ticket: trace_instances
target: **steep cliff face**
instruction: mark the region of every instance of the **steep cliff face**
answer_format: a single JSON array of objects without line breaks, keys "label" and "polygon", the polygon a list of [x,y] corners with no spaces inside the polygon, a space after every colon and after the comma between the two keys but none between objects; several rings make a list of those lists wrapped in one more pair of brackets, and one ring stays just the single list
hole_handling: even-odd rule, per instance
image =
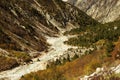
[{"label": "steep cliff face", "polygon": [[105,23],[105,22],[109,22],[120,19],[120,10],[119,12],[120,8],[120,0],[68,0],[69,3],[73,4],[83,11],[85,12],[92,17],[100,22]]}]

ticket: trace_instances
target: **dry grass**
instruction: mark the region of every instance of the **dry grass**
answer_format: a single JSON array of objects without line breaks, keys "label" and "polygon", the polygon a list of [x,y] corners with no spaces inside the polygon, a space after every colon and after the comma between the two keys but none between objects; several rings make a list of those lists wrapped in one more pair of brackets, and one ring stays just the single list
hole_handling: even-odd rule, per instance
[{"label": "dry grass", "polygon": [[8,56],[15,58],[19,59],[17,60],[22,60],[24,62],[29,62],[31,59],[32,57],[28,54],[30,53],[18,51],[10,50],[8,50],[9,53],[10,51],[10,55]]},{"label": "dry grass", "polygon": [[107,65],[113,61],[112,59],[105,56],[103,55],[105,55],[104,50],[98,50],[100,51],[96,51],[91,54],[85,55],[87,56],[82,56],[82,57],[70,62],[66,62],[65,64],[55,66],[55,65],[51,67],[53,68],[49,68],[46,70],[40,71],[26,75],[25,76],[20,79],[22,80],[54,80],[52,79],[57,80],[73,80],[77,78],[77,77],[81,75],[81,76],[85,74],[89,74],[95,71],[97,67],[100,67],[104,65]]},{"label": "dry grass", "polygon": [[0,62],[1,60],[0,65],[0,71],[6,70],[10,69],[19,65],[16,60],[11,58],[0,56]]}]

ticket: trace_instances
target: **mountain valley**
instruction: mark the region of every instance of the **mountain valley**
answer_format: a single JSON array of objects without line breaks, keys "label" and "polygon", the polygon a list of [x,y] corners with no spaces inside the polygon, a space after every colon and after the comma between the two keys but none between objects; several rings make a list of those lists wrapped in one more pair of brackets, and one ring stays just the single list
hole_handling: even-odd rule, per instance
[{"label": "mountain valley", "polygon": [[[120,65],[119,67],[120,61],[120,15],[119,11],[120,5],[120,0],[107,0],[109,1],[101,0],[96,1],[94,0],[70,0],[66,1],[58,0],[1,0],[0,3],[0,62],[1,60],[0,67],[0,80],[90,80],[106,80],[120,80],[119,72],[120,74]],[[101,73],[107,74],[107,71],[109,75],[101,75]]]}]

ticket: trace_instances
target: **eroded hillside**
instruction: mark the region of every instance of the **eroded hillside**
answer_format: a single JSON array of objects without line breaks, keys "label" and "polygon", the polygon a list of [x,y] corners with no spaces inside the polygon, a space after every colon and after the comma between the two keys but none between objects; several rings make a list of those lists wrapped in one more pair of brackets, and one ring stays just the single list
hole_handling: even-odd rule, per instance
[{"label": "eroded hillside", "polygon": [[[1,51],[1,58],[4,60],[2,57],[9,57],[18,61],[19,62],[24,61],[28,61],[31,59],[31,55],[32,57],[38,55],[38,53],[42,51],[47,50],[50,45],[48,44],[46,40],[46,36],[52,37],[61,35],[61,32],[64,31],[69,30],[69,29],[82,26],[85,27],[89,25],[95,25],[99,23],[93,19],[83,12],[81,11],[77,8],[67,3],[63,3],[62,1],[58,0],[28,0],[1,0],[0,3],[0,47],[2,50],[6,50],[6,51],[11,54],[6,54]],[[5,56],[3,55],[4,53],[5,55]]]}]

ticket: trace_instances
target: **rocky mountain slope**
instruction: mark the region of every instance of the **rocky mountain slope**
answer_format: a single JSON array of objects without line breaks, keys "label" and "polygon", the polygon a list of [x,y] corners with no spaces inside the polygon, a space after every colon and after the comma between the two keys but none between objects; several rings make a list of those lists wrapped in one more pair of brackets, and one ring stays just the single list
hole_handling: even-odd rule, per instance
[{"label": "rocky mountain slope", "polygon": [[80,9],[85,12],[92,17],[100,22],[105,23],[105,22],[109,22],[120,19],[120,10],[119,12],[120,8],[120,0],[68,0],[68,2],[74,5]]},{"label": "rocky mountain slope", "polygon": [[[26,59],[27,56],[27,61],[30,57],[31,56],[36,56],[39,52],[43,51],[48,49],[49,45],[46,40],[46,36],[53,37],[60,35],[62,31],[68,30],[72,28],[83,26],[92,25],[96,25],[98,22],[93,19],[83,12],[81,11],[77,8],[69,4],[63,2],[59,0],[18,0],[1,0],[0,3],[0,47],[2,50],[6,50],[6,51],[11,54],[6,54],[6,56],[2,55],[0,55],[6,57],[11,57],[20,61],[21,63],[21,59]],[[0,52],[2,54],[4,53],[2,53]]]}]

